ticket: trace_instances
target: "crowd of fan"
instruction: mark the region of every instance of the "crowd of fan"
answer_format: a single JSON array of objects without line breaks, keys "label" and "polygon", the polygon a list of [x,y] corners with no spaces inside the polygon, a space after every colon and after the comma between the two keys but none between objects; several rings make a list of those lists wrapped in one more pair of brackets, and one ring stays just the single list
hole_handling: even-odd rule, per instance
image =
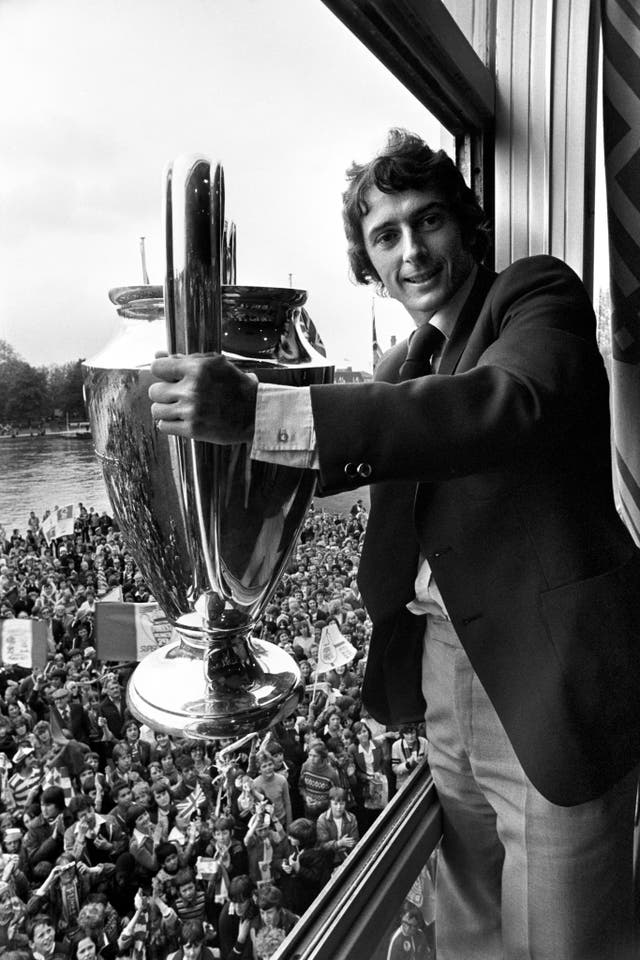
[{"label": "crowd of fan", "polygon": [[[125,601],[148,602],[149,590],[109,516],[80,506],[73,534],[47,546],[33,512],[25,533],[0,531],[0,618],[36,618],[50,621],[50,659],[45,670],[0,665],[0,953],[6,960],[105,957],[267,960],[424,754],[427,743],[415,727],[388,730],[366,715],[359,697],[371,626],[354,580],[367,517],[361,500],[344,517],[311,508],[291,564],[259,627],[262,636],[286,648],[299,662],[307,692],[296,714],[239,748],[228,741],[186,741],[141,727],[127,712],[124,690],[132,665],[97,661],[92,633],[96,602],[117,587]],[[319,638],[332,620],[357,651],[352,662],[316,676]],[[430,956],[423,911],[404,905],[417,928],[415,958]]]}]

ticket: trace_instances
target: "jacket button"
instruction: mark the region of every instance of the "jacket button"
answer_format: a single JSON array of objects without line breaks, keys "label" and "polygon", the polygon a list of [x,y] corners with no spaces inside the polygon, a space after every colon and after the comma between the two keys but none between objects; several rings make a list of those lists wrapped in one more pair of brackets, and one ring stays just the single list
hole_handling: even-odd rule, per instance
[{"label": "jacket button", "polygon": [[431,559],[438,559],[447,553],[451,552],[452,548],[448,546],[432,553]]},{"label": "jacket button", "polygon": [[347,462],[344,467],[344,472],[346,476],[349,480],[353,480],[357,479],[358,475],[357,468],[353,462]]},{"label": "jacket button", "polygon": [[372,473],[372,466],[368,463],[360,463],[357,468],[357,472],[360,477],[364,479],[370,478]]},{"label": "jacket button", "polygon": [[286,429],[281,428],[278,433],[278,441],[285,443],[289,441],[289,435]]}]

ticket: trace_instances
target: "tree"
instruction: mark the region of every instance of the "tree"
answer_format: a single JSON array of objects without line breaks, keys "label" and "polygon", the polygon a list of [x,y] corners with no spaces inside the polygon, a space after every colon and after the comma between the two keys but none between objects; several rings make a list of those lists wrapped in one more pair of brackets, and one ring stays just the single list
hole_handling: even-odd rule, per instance
[{"label": "tree", "polygon": [[35,368],[25,361],[7,341],[0,339],[0,423],[24,424],[53,416],[53,410],[57,408],[73,419],[84,419],[86,415],[83,394],[82,360],[71,361],[66,364]]},{"label": "tree", "polygon": [[24,361],[20,361],[9,367],[9,377],[10,385],[9,394],[5,402],[4,417],[11,422],[26,423],[39,420],[47,416],[49,409],[49,401],[46,377],[46,370],[34,368]]},{"label": "tree", "polygon": [[84,419],[85,415],[82,366],[83,360],[79,360],[48,368],[47,374],[48,384],[52,408],[61,410],[64,415],[74,419]]}]

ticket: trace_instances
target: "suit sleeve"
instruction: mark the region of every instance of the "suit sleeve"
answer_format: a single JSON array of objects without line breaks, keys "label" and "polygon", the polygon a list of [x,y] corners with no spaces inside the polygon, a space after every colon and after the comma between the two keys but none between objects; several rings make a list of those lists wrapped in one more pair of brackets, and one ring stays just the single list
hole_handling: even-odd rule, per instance
[{"label": "suit sleeve", "polygon": [[516,263],[502,273],[495,282],[470,333],[455,375],[436,374],[401,383],[379,382],[311,387],[311,394],[320,463],[320,478],[323,491],[391,480],[419,482],[438,481],[503,466],[521,454],[528,454],[542,443],[558,443],[581,414],[587,385],[602,381],[602,361],[596,346],[594,314],[586,290],[576,275],[566,265],[550,257],[535,257]]}]

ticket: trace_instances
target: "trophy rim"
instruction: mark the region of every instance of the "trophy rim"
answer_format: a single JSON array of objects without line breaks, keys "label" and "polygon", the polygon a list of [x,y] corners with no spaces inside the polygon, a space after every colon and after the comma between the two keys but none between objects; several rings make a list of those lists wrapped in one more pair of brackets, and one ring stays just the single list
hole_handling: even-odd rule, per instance
[{"label": "trophy rim", "polygon": [[[258,300],[265,299],[273,299],[293,306],[302,305],[307,301],[308,291],[302,288],[250,285],[222,284],[222,291],[223,300],[234,300],[241,297]],[[116,307],[122,308],[134,303],[164,301],[164,289],[162,285],[131,285],[111,288],[108,293],[109,298]]]}]

